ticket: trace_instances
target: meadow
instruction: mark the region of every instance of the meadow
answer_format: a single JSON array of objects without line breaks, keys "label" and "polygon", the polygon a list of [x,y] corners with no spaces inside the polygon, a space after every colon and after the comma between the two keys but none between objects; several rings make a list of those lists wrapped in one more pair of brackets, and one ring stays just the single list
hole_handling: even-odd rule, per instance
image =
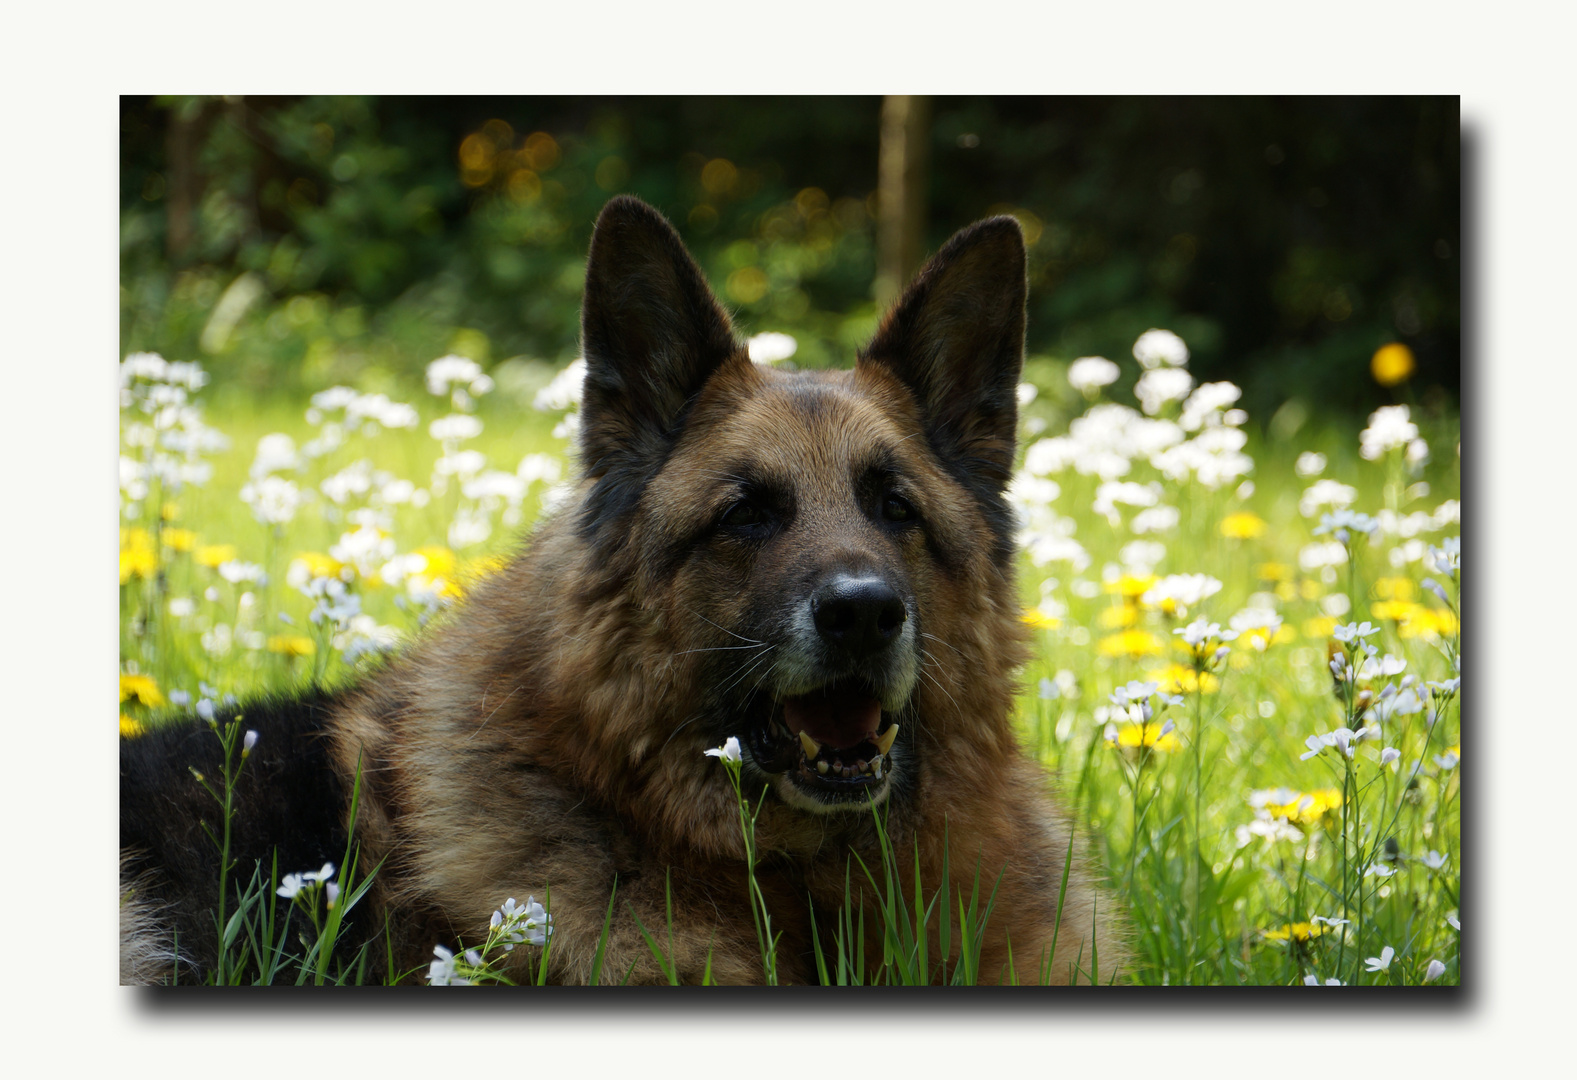
[{"label": "meadow", "polygon": [[[1360,432],[1285,408],[1272,418],[1247,417],[1232,383],[1195,383],[1181,338],[1150,330],[1122,360],[1030,358],[1021,387],[1020,467],[1008,495],[1020,518],[1023,615],[1038,642],[1017,707],[1022,738],[1078,818],[1132,928],[1136,964],[1122,981],[1158,985],[1441,985],[1460,981],[1460,432],[1456,418],[1402,403],[1377,410]],[[266,689],[345,681],[418,632],[516,551],[535,519],[563,499],[576,423],[579,369],[512,360],[488,372],[460,355],[435,359],[405,399],[329,386],[302,402],[262,401],[209,416],[203,403],[217,391],[199,365],[142,353],[121,362],[120,737]],[[339,922],[366,883],[344,867],[235,867],[235,910],[216,927],[234,958],[227,981],[356,981],[355,962],[328,963]],[[502,899],[493,937],[461,957],[440,950],[426,978],[434,984],[494,980],[505,947],[551,949],[550,898]],[[887,909],[893,963],[860,981],[932,980],[914,925],[953,918],[966,936],[974,915],[922,897]],[[1405,401],[1412,359],[1400,345],[1375,353],[1372,375]],[[759,363],[793,363],[794,339],[767,333],[750,341]],[[221,847],[229,796],[223,777],[209,777]],[[316,930],[293,940],[281,906],[298,904]],[[244,769],[245,732],[215,728]],[[995,973],[947,972],[948,981],[992,981]],[[825,980],[851,982],[830,962]]]}]

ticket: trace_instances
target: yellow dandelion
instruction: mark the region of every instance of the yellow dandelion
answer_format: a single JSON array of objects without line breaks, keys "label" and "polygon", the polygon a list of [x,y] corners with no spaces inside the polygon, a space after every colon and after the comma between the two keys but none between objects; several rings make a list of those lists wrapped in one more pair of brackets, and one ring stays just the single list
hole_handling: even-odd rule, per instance
[{"label": "yellow dandelion", "polygon": [[1125,603],[1104,608],[1097,616],[1097,623],[1101,628],[1110,630],[1125,629],[1133,626],[1137,623],[1139,616],[1138,609],[1133,605]]},{"label": "yellow dandelion", "polygon": [[1400,636],[1405,639],[1421,637],[1448,636],[1458,632],[1459,625],[1457,617],[1451,611],[1444,609],[1434,609],[1417,606],[1407,619],[1399,624],[1398,631]]},{"label": "yellow dandelion", "polygon": [[1124,574],[1115,581],[1106,583],[1105,591],[1110,594],[1120,595],[1127,600],[1135,602],[1159,580],[1156,575],[1147,575],[1139,576],[1128,574]]},{"label": "yellow dandelion", "polygon": [[119,717],[119,730],[121,738],[135,738],[146,733],[146,726],[138,720],[123,713]]},{"label": "yellow dandelion", "polygon": [[[1259,652],[1265,652],[1272,644],[1285,644],[1297,640],[1298,634],[1288,625],[1284,623],[1272,633],[1268,627],[1252,627],[1239,631],[1238,643]],[[1242,650],[1238,650],[1233,653],[1234,658],[1242,654]]]},{"label": "yellow dandelion", "polygon": [[1342,793],[1335,787],[1304,792],[1284,788],[1252,793],[1249,800],[1250,804],[1265,811],[1273,818],[1281,818],[1293,823],[1315,824],[1328,812],[1339,808],[1342,804]]},{"label": "yellow dandelion", "polygon": [[1263,535],[1267,527],[1266,521],[1251,512],[1244,511],[1227,515],[1219,524],[1219,531],[1223,537],[1231,539],[1253,539]]},{"label": "yellow dandelion", "polygon": [[1256,564],[1255,571],[1260,580],[1268,582],[1283,582],[1292,580],[1293,569],[1289,564],[1273,561]]},{"label": "yellow dandelion", "polygon": [[1299,583],[1299,598],[1308,601],[1319,599],[1323,591],[1320,584],[1316,581],[1309,579],[1305,579]]},{"label": "yellow dandelion", "polygon": [[[326,554],[315,552],[297,552],[290,565],[293,572],[299,564],[309,580],[318,578],[343,580],[343,574],[348,565]],[[355,569],[351,567],[352,577]]]},{"label": "yellow dandelion", "polygon": [[1023,622],[1033,628],[1043,630],[1055,629],[1061,625],[1061,620],[1045,614],[1037,609],[1025,608],[1021,617]]},{"label": "yellow dandelion", "polygon": [[151,551],[122,550],[119,555],[119,583],[125,586],[133,577],[150,578],[157,568],[157,559]]},{"label": "yellow dandelion", "polygon": [[1371,357],[1371,372],[1376,382],[1383,386],[1390,387],[1405,381],[1414,371],[1416,367],[1414,355],[1406,345],[1392,342],[1381,347]]},{"label": "yellow dandelion", "polygon": [[1418,614],[1427,610],[1420,605],[1400,599],[1378,601],[1370,605],[1371,614],[1377,619],[1401,623],[1416,619]]},{"label": "yellow dandelion", "polygon": [[1146,723],[1142,724],[1128,724],[1119,729],[1114,740],[1107,735],[1108,743],[1122,749],[1137,749],[1145,747],[1164,752],[1175,751],[1181,746],[1175,734],[1170,731],[1162,733],[1163,725],[1158,723]]},{"label": "yellow dandelion", "polygon": [[441,577],[448,578],[453,576],[457,564],[455,554],[449,548],[438,545],[429,545],[413,549],[412,553],[423,556],[427,561],[423,574],[432,580]]},{"label": "yellow dandelion", "polygon": [[1287,923],[1278,928],[1259,932],[1265,940],[1275,942],[1286,942],[1291,941],[1306,942],[1327,932],[1329,927],[1308,922]]},{"label": "yellow dandelion", "polygon": [[1416,592],[1416,586],[1412,580],[1404,577],[1386,577],[1378,579],[1374,584],[1373,591],[1376,598],[1383,601],[1409,601],[1415,598]]},{"label": "yellow dandelion", "polygon": [[1284,602],[1290,602],[1298,599],[1298,590],[1296,584],[1290,581],[1283,581],[1276,584],[1274,588],[1274,592],[1278,599]]},{"label": "yellow dandelion", "polygon": [[154,547],[151,535],[145,529],[133,527],[120,529],[120,550],[125,551],[153,551]]},{"label": "yellow dandelion", "polygon": [[176,502],[164,502],[161,508],[161,516],[163,521],[173,521],[178,519],[181,515],[181,508]]},{"label": "yellow dandelion", "polygon": [[283,654],[292,657],[310,656],[315,653],[316,647],[313,639],[300,635],[274,635],[267,638],[267,651]]},{"label": "yellow dandelion", "polygon": [[1098,644],[1098,651],[1104,656],[1139,658],[1161,654],[1165,651],[1162,642],[1153,634],[1145,630],[1131,629],[1119,633],[1103,637]]},{"label": "yellow dandelion", "polygon": [[508,565],[507,560],[497,556],[483,556],[468,560],[459,569],[459,576],[469,587],[473,587],[483,580],[504,570]]},{"label": "yellow dandelion", "polygon": [[199,546],[193,556],[198,564],[209,568],[215,568],[224,563],[237,559],[237,548],[233,545],[225,544]]},{"label": "yellow dandelion", "polygon": [[140,674],[121,674],[120,679],[120,699],[122,703],[132,701],[150,708],[163,705],[165,700],[156,683],[152,677]]},{"label": "yellow dandelion", "polygon": [[1220,687],[1219,678],[1208,672],[1203,673],[1202,678],[1193,668],[1181,664],[1173,663],[1162,669],[1152,670],[1146,673],[1146,679],[1159,683],[1161,691],[1172,694],[1201,692],[1214,694]]},{"label": "yellow dandelion", "polygon": [[161,531],[161,541],[164,547],[177,553],[188,553],[194,550],[198,535],[192,530],[180,528],[168,528]]},{"label": "yellow dandelion", "polygon": [[1303,622],[1302,631],[1306,637],[1315,638],[1325,638],[1331,635],[1338,624],[1336,617],[1326,616],[1317,616]]}]

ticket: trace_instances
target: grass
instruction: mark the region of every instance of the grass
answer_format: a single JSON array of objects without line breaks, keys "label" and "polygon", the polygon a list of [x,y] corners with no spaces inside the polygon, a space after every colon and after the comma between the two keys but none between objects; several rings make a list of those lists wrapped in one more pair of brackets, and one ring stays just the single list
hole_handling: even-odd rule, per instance
[{"label": "grass", "polygon": [[[1048,536],[1069,528],[1078,546],[1021,558],[1021,595],[1038,644],[1017,707],[1021,736],[1084,827],[1134,930],[1134,982],[1170,985],[1300,984],[1310,977],[1352,984],[1419,984],[1437,960],[1436,985],[1460,981],[1456,919],[1460,878],[1459,715],[1456,692],[1429,688],[1457,677],[1457,579],[1433,570],[1428,552],[1460,532],[1448,503],[1461,492],[1455,418],[1415,415],[1434,460],[1412,469],[1399,449],[1365,461],[1352,430],[1268,427],[1274,438],[1250,433],[1251,483],[1236,478],[1216,488],[1163,476],[1140,455],[1127,476],[1178,510],[1175,527],[1136,532],[1137,505],[1094,510],[1102,482],[1071,467],[1048,473],[1061,490],[1019,490],[1031,527]],[[268,402],[212,418],[230,447],[200,454],[213,470],[204,482],[123,491],[121,622],[123,736],[175,714],[172,693],[225,696],[348,677],[353,642],[409,638],[444,601],[510,553],[540,509],[549,484],[534,483],[515,507],[502,495],[467,497],[453,481],[425,504],[384,507],[385,557],[423,550],[428,562],[396,587],[377,584],[369,556],[347,586],[360,612],[311,622],[316,600],[287,583],[299,554],[327,558],[372,502],[361,495],[338,507],[322,498],[281,527],[263,526],[240,497],[261,436],[285,431],[300,447],[322,432],[304,418],[305,403]],[[882,866],[851,866],[849,889],[879,896],[879,920],[851,903],[819,931],[818,972],[823,983],[994,981],[995,973],[972,970],[968,945],[990,918],[993,882],[982,876],[970,897],[896,893],[901,852],[884,850]],[[283,867],[235,867],[235,903],[221,923],[237,960],[221,981],[358,981],[361,957],[331,958],[341,907],[310,936],[288,943],[273,900]],[[425,489],[444,451],[426,427],[455,404],[413,393],[422,421],[416,428],[357,435],[288,476],[305,492],[360,459]],[[552,433],[562,414],[532,410],[528,394],[467,401],[484,427],[463,445],[507,473],[527,454],[563,455],[566,442]],[[1026,369],[1040,392],[1023,419],[1058,434],[1084,403],[1068,393],[1061,365],[1041,359]],[[1355,488],[1351,509],[1383,517],[1374,534],[1317,532],[1325,507],[1299,506],[1321,476]],[[200,557],[219,544],[265,571],[267,581],[233,581]],[[505,938],[497,932],[452,970],[487,982]],[[492,523],[485,541],[451,546],[450,523],[468,514]],[[1180,575],[1204,575],[1219,587],[1196,600],[1174,582],[1170,601],[1149,591]],[[965,945],[955,967],[928,955],[924,926]],[[1310,737],[1377,726],[1346,755],[1339,740],[1310,755]],[[1372,672],[1338,682],[1329,663],[1337,653],[1361,672],[1365,640],[1377,649]],[[132,425],[147,418],[135,403],[123,413],[123,455],[147,461]],[[753,895],[765,966],[772,969],[771,911]],[[1177,632],[1202,616],[1219,628],[1193,649]],[[880,936],[885,962],[878,971],[862,970],[865,935]],[[1376,631],[1354,643],[1335,640],[1337,626],[1367,620]],[[1251,626],[1245,609],[1273,609],[1280,626]],[[661,963],[664,928],[642,927]],[[1305,456],[1313,451],[1328,459],[1316,477]],[[741,799],[741,825],[750,839],[751,807]],[[1084,977],[1107,982],[1093,956]]]}]

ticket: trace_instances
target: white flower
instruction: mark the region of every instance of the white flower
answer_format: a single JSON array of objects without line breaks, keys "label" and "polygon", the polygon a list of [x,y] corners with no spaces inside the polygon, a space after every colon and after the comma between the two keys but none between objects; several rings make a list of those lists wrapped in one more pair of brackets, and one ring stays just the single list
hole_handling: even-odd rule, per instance
[{"label": "white flower", "polygon": [[1160,505],[1139,511],[1131,522],[1131,531],[1138,535],[1169,532],[1177,528],[1180,522],[1180,512],[1178,508],[1165,505]]},{"label": "white flower", "polygon": [[1366,869],[1363,875],[1365,877],[1376,876],[1382,878],[1388,878],[1394,875],[1396,872],[1395,868],[1382,863],[1372,863]]},{"label": "white flower", "polygon": [[1441,870],[1449,860],[1449,856],[1445,854],[1431,850],[1429,850],[1419,857],[1419,861],[1423,862],[1425,866],[1432,870]]},{"label": "white flower", "polygon": [[1326,467],[1327,463],[1326,456],[1317,452],[1308,451],[1300,454],[1295,463],[1295,470],[1298,476],[1306,479],[1320,475]]},{"label": "white flower", "polygon": [[1366,970],[1370,972],[1383,972],[1387,971],[1395,954],[1393,948],[1385,945],[1379,957],[1365,958]]},{"label": "white flower", "polygon": [[1334,534],[1337,539],[1346,543],[1348,531],[1356,531],[1368,535],[1373,534],[1379,527],[1379,522],[1369,515],[1347,509],[1341,509],[1323,514],[1320,523],[1312,531],[1314,535]]},{"label": "white flower", "polygon": [[1185,643],[1196,649],[1211,641],[1224,642],[1234,640],[1238,635],[1236,631],[1225,630],[1218,624],[1210,622],[1201,617],[1184,627],[1174,629],[1174,634],[1182,637]]},{"label": "white flower", "polygon": [[243,740],[242,753],[244,757],[250,754],[257,744],[259,737],[259,733],[255,730],[250,729],[245,732]]},{"label": "white flower", "polygon": [[1263,650],[1273,641],[1283,624],[1283,618],[1270,608],[1250,607],[1237,612],[1229,620],[1229,627],[1240,636],[1247,638],[1256,649]]},{"label": "white flower", "polygon": [[1154,416],[1166,403],[1183,399],[1188,395],[1194,384],[1193,378],[1185,369],[1167,367],[1146,371],[1135,384],[1134,393],[1145,413]]},{"label": "white flower", "polygon": [[1132,704],[1146,701],[1155,694],[1159,687],[1159,683],[1147,681],[1132,681],[1115,689],[1109,699],[1112,703],[1122,707],[1126,707]]},{"label": "white flower", "polygon": [[1367,620],[1360,623],[1348,623],[1340,625],[1334,628],[1332,635],[1339,643],[1351,643],[1373,635],[1379,632],[1379,628],[1373,626]]},{"label": "white flower", "polygon": [[1364,661],[1359,672],[1359,677],[1365,679],[1386,678],[1401,673],[1407,666],[1407,660],[1387,653],[1381,658],[1369,658]]},{"label": "white flower", "polygon": [[582,400],[584,379],[588,368],[584,358],[577,358],[556,375],[552,381],[535,395],[532,406],[539,411],[562,411],[578,405]]},{"label": "white flower", "polygon": [[1140,600],[1146,605],[1158,606],[1169,600],[1182,609],[1199,603],[1221,590],[1222,582],[1215,578],[1204,574],[1170,575],[1159,580],[1144,593]]},{"label": "white flower", "polygon": [[287,524],[292,520],[301,501],[300,491],[294,483],[281,477],[269,475],[243,486],[239,497],[250,506],[257,520],[265,525]]},{"label": "white flower", "polygon": [[325,885],[326,901],[326,906],[330,911],[336,906],[341,893],[340,885],[337,882],[331,881]]},{"label": "white flower", "polygon": [[523,456],[517,468],[516,475],[528,485],[539,482],[550,485],[558,482],[563,468],[558,459],[546,454],[534,453]]},{"label": "white flower", "polygon": [[279,896],[285,898],[293,898],[298,895],[307,884],[304,874],[299,873],[285,875],[276,891]]},{"label": "white flower", "polygon": [[1155,369],[1164,364],[1179,367],[1186,365],[1189,359],[1189,350],[1181,338],[1169,330],[1153,328],[1140,335],[1132,349],[1135,359],[1147,370]]},{"label": "white flower", "polygon": [[482,370],[476,362],[468,358],[456,355],[448,355],[428,363],[426,371],[426,381],[429,392],[435,395],[441,396],[450,392],[451,385],[456,384],[468,385],[482,375]]},{"label": "white flower", "polygon": [[1440,548],[1429,547],[1426,562],[1436,572],[1450,576],[1454,579],[1457,575],[1460,565],[1460,536],[1445,538]]},{"label": "white flower", "polygon": [[325,882],[332,878],[334,874],[334,865],[330,862],[325,862],[320,870],[306,872],[301,875],[304,880],[310,882]]},{"label": "white flower", "polygon": [[1389,747],[1382,750],[1380,761],[1382,766],[1398,761],[1401,755],[1400,750],[1393,747]]},{"label": "white flower", "polygon": [[1305,761],[1319,754],[1328,748],[1336,748],[1347,758],[1352,759],[1356,748],[1356,743],[1377,734],[1378,728],[1366,725],[1355,732],[1345,727],[1341,727],[1323,735],[1313,735],[1306,738],[1305,745],[1310,749],[1299,757]]},{"label": "white flower", "polygon": [[471,414],[455,413],[433,421],[429,426],[429,433],[431,437],[442,442],[456,442],[472,438],[480,434],[483,428],[482,422]]},{"label": "white flower", "polygon": [[263,436],[259,441],[250,474],[253,479],[259,479],[271,473],[286,470],[292,470],[299,467],[299,460],[293,439],[287,434],[275,433]]},{"label": "white flower", "polygon": [[1160,483],[1142,484],[1120,481],[1108,481],[1099,485],[1096,491],[1093,510],[1107,518],[1108,522],[1115,527],[1121,524],[1121,519],[1116,510],[1116,504],[1150,508],[1158,503],[1161,495]]},{"label": "white flower", "polygon": [[1369,426],[1360,433],[1360,454],[1367,460],[1377,460],[1390,450],[1404,447],[1419,436],[1418,427],[1409,420],[1410,411],[1407,405],[1381,407],[1369,417]]},{"label": "white flower", "polygon": [[1073,388],[1083,394],[1090,396],[1102,387],[1109,385],[1116,381],[1121,373],[1117,364],[1103,357],[1090,356],[1076,359],[1070,364],[1067,373],[1067,380]]},{"label": "white flower", "polygon": [[1184,404],[1178,423],[1187,431],[1198,431],[1203,425],[1216,426],[1226,421],[1221,414],[1241,397],[1242,390],[1230,381],[1201,384],[1190,396]]},{"label": "white flower", "polygon": [[472,985],[471,981],[457,974],[454,957],[451,951],[439,945],[434,947],[434,953],[437,958],[430,965],[428,980],[429,984],[435,986]]},{"label": "white flower", "polygon": [[797,340],[789,334],[778,332],[765,332],[752,336],[746,343],[750,359],[757,364],[770,365],[792,357],[797,350]]},{"label": "white flower", "polygon": [[1454,911],[1447,915],[1445,921],[1455,930],[1460,934],[1460,922],[1457,912]]},{"label": "white flower", "polygon": [[1433,755],[1433,760],[1440,769],[1448,771],[1454,768],[1458,765],[1460,760],[1457,754],[1448,752],[1441,755]]},{"label": "white flower", "polygon": [[1345,925],[1350,925],[1350,920],[1332,917],[1327,917],[1319,915],[1313,915],[1310,920],[1311,924],[1317,925],[1323,923],[1328,926],[1334,928]]},{"label": "white flower", "polygon": [[230,560],[219,565],[217,570],[221,577],[233,584],[244,582],[266,582],[266,577],[261,566],[236,560]]},{"label": "white flower", "polygon": [[1317,975],[1309,974],[1303,979],[1304,985],[1313,986],[1325,985],[1328,986],[1342,986],[1343,984],[1341,980],[1334,978],[1327,978],[1322,984]]},{"label": "white flower", "polygon": [[737,737],[730,736],[722,747],[705,751],[706,756],[718,757],[730,762],[737,763],[741,761],[741,748]]},{"label": "white flower", "polygon": [[1356,488],[1332,479],[1323,479],[1317,481],[1304,492],[1299,501],[1300,513],[1306,517],[1312,517],[1323,506],[1330,506],[1336,509],[1348,507],[1356,500],[1358,493]]},{"label": "white flower", "polygon": [[1431,959],[1427,965],[1425,974],[1423,978],[1424,983],[1430,982],[1445,974],[1446,970],[1446,965],[1437,959]]}]

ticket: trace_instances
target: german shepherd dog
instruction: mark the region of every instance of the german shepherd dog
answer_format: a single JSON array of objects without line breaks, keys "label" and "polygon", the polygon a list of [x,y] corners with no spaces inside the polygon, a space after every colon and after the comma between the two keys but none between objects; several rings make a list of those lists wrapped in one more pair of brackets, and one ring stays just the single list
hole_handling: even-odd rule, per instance
[{"label": "german shepherd dog", "polygon": [[[242,775],[233,849],[243,867],[312,868],[344,852],[352,780],[361,778],[354,829],[364,866],[382,865],[353,918],[379,969],[422,970],[435,945],[478,944],[503,897],[550,894],[554,923],[548,975],[563,984],[588,982],[614,884],[617,899],[603,963],[614,980],[667,981],[636,922],[655,931],[680,982],[757,983],[765,977],[751,906],[738,799],[725,768],[705,752],[738,738],[743,793],[759,806],[756,877],[777,932],[780,980],[816,983],[816,931],[825,944],[852,882],[873,970],[881,965],[880,920],[861,866],[880,868],[879,812],[908,896],[916,866],[927,896],[945,885],[944,905],[996,889],[978,965],[981,981],[1089,981],[1096,954],[1102,983],[1123,963],[1122,936],[1041,770],[1018,747],[1010,713],[1027,642],[1015,582],[1014,518],[1002,495],[1013,468],[1026,304],[1026,248],[1015,220],[996,216],[958,232],[919,273],[850,370],[785,372],[753,364],[678,235],[655,209],[623,196],[603,209],[590,244],[582,319],[585,377],[576,493],[506,569],[481,583],[450,618],[357,687],[235,709],[262,735]],[[122,903],[125,980],[164,981],[178,963],[182,982],[214,964],[218,861],[198,822],[216,813],[188,770],[217,771],[220,741],[196,719],[123,742],[121,792],[123,875],[137,886]]]}]

